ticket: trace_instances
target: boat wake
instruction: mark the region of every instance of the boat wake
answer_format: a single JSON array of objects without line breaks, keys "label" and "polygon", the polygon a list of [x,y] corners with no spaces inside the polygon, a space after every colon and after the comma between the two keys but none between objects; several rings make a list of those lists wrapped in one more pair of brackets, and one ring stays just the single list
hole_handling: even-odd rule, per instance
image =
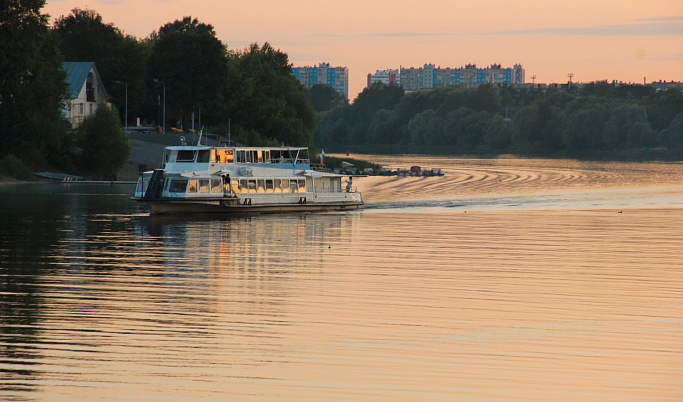
[{"label": "boat wake", "polygon": [[682,198],[680,193],[663,190],[644,193],[640,191],[622,191],[599,193],[568,193],[506,196],[492,196],[438,199],[372,202],[366,203],[365,210],[371,212],[395,212],[403,210],[413,212],[437,212],[443,210],[511,210],[542,209],[603,209],[616,208],[620,209],[634,207],[679,207],[683,206]]}]

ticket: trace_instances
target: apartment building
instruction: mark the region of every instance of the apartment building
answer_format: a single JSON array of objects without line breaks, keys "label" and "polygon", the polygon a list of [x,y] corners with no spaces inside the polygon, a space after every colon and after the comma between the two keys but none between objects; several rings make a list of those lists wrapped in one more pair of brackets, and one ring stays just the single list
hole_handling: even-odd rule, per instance
[{"label": "apartment building", "polygon": [[[459,68],[445,68],[437,67],[433,64],[426,64],[419,68],[412,67],[408,68],[402,67],[398,70],[379,70],[374,74],[368,74],[367,82],[369,86],[376,82],[400,84],[406,91],[450,87],[473,88],[482,84],[525,84],[525,73],[520,63],[510,67],[504,68],[499,64],[493,64],[485,68],[479,68],[474,64],[469,64]],[[392,72],[399,74],[393,78],[393,82],[389,81],[392,77]]]},{"label": "apartment building", "polygon": [[314,85],[319,84],[326,84],[332,87],[346,99],[348,99],[348,67],[331,67],[329,63],[319,63],[319,65],[314,67],[309,66],[301,67],[293,67],[293,74],[296,79],[309,89]]}]

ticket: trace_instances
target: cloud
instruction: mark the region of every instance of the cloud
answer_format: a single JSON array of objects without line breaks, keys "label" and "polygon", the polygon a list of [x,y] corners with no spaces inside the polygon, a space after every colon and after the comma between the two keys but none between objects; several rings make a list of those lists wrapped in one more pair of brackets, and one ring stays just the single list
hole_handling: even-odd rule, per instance
[{"label": "cloud", "polygon": [[[663,19],[655,22],[650,19],[652,22],[622,24],[614,25],[607,25],[587,27],[573,27],[545,28],[503,31],[490,33],[495,35],[546,34],[551,34],[565,36],[683,36],[683,21],[673,20],[663,20],[668,17],[660,17]],[[671,17],[680,19],[682,17]]]},{"label": "cloud", "polygon": [[683,21],[683,16],[665,16],[661,17],[644,18],[638,19],[634,21],[643,22],[660,22],[665,21],[663,22],[670,21]]},{"label": "cloud", "polygon": [[645,58],[653,60],[670,61],[679,61],[683,60],[683,53],[664,53],[662,54],[658,54],[646,55]]},{"label": "cloud", "polygon": [[445,36],[456,35],[453,33],[432,33],[410,32],[389,32],[385,33],[376,33],[368,34],[365,36],[374,37],[424,37],[431,36],[429,37],[438,36]]}]

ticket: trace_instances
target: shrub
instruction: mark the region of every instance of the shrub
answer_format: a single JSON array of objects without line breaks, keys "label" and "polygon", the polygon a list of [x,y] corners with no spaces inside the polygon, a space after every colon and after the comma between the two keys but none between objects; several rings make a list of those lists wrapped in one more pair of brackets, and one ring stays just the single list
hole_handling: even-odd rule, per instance
[{"label": "shrub", "polygon": [[0,175],[17,179],[18,180],[36,180],[36,179],[33,173],[26,165],[22,160],[13,155],[5,155],[0,161]]}]

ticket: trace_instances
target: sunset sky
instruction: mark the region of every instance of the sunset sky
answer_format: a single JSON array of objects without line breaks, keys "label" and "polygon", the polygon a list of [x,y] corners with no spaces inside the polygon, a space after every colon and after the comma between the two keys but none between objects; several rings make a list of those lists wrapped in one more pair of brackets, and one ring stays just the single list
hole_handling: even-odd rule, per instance
[{"label": "sunset sky", "polygon": [[573,73],[573,82],[587,82],[604,79],[638,83],[665,80],[683,81],[683,0],[583,0],[567,1],[545,0],[456,0],[370,1],[298,0],[288,1],[266,0],[89,0],[48,0],[43,12],[55,17],[69,14],[72,8],[92,9],[102,15],[104,22],[113,24],[127,34],[143,38],[166,23],[189,15],[214,26],[219,39],[231,49],[242,49],[254,42],[262,44],[266,41],[287,54],[294,66],[312,66],[325,62],[349,68],[349,96],[352,101],[365,86],[367,74],[384,69],[404,67],[421,67],[428,62],[443,67],[459,67],[472,63],[482,68],[496,62],[508,67],[520,62],[526,71],[527,83],[534,74],[536,83],[568,82],[568,73]]}]

